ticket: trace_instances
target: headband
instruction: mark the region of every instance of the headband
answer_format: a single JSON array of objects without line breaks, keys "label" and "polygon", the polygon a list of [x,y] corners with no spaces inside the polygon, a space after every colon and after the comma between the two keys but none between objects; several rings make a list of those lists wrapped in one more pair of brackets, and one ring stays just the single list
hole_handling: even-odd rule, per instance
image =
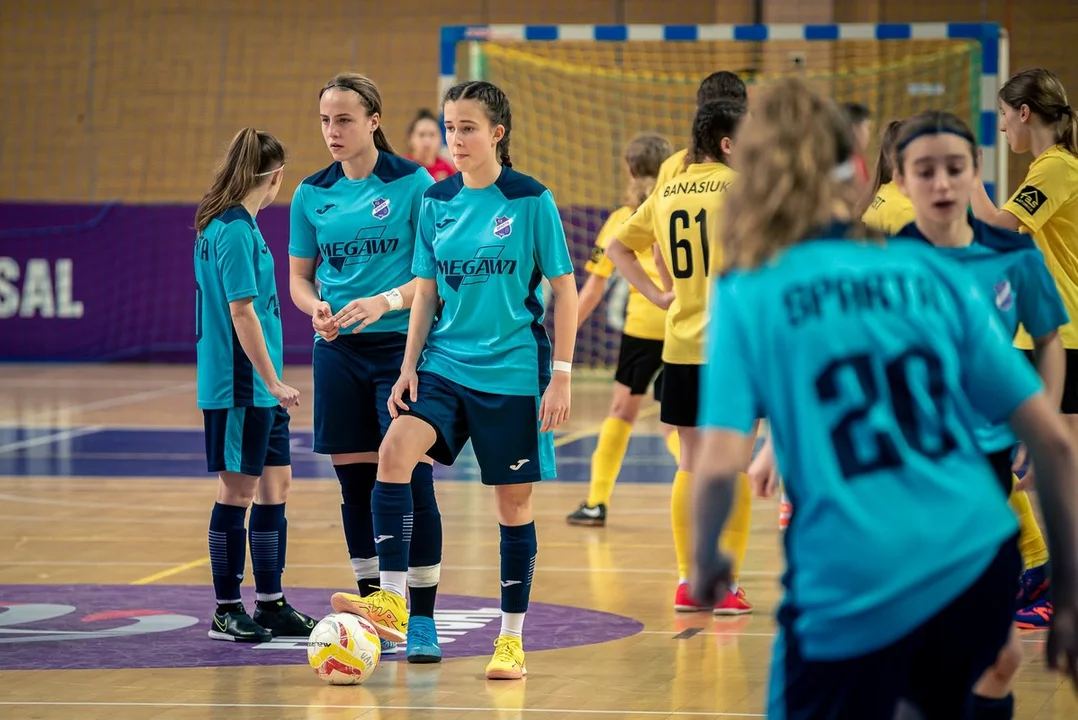
[{"label": "headband", "polygon": [[901,152],[914,140],[927,135],[933,135],[945,133],[953,134],[963,138],[973,145],[976,146],[976,141],[972,135],[966,131],[937,124],[937,125],[928,126],[897,143],[895,147],[896,152]]}]

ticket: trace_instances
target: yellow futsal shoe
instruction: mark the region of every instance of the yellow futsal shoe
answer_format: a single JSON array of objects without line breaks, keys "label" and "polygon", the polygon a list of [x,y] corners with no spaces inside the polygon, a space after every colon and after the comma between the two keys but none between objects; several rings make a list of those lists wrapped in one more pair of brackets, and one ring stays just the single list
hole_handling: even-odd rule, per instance
[{"label": "yellow futsal shoe", "polygon": [[494,642],[495,649],[491,660],[486,667],[486,679],[520,679],[527,674],[525,663],[525,656],[522,646],[522,639],[516,636],[500,635]]},{"label": "yellow futsal shoe", "polygon": [[355,594],[340,592],[331,596],[331,604],[335,612],[355,614],[365,619],[373,625],[380,638],[398,643],[406,641],[409,617],[404,597],[395,593],[380,589],[365,597]]}]

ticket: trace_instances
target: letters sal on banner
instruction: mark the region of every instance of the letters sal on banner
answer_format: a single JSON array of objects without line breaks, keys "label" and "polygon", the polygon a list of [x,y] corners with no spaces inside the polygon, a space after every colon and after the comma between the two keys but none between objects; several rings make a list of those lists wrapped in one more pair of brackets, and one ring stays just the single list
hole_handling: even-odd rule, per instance
[{"label": "letters sal on banner", "polygon": [[53,260],[45,258],[30,258],[22,265],[13,257],[0,257],[0,320],[17,316],[24,318],[46,318],[77,319],[82,317],[84,312],[83,304],[74,298],[74,261],[70,258],[60,258]]}]

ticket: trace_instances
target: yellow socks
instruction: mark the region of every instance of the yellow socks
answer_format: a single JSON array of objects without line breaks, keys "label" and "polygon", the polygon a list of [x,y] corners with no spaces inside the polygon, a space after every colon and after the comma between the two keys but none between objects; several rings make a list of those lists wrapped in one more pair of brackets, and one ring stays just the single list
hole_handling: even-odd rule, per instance
[{"label": "yellow socks", "polygon": [[[1026,569],[1037,567],[1048,561],[1048,553],[1045,541],[1038,525],[1028,496],[1024,491],[1012,490],[1009,500],[1011,507],[1016,514],[1019,522],[1019,546]],[[1017,479],[1012,476],[1013,480],[1017,483]]]},{"label": "yellow socks", "polygon": [[734,584],[738,584],[740,571],[746,556],[752,518],[752,503],[750,482],[747,473],[738,473],[734,504],[720,540],[720,547],[731,557],[733,565],[732,576]]},{"label": "yellow socks", "polygon": [[680,449],[680,436],[676,430],[669,433],[665,436],[665,441],[667,449],[673,457],[676,464],[680,465],[681,454]]},{"label": "yellow socks", "polygon": [[671,521],[679,580],[683,581],[689,578],[691,560],[692,544],[692,473],[680,470],[675,475],[671,496]]},{"label": "yellow socks", "polygon": [[603,421],[598,437],[596,449],[591,458],[591,476],[587,505],[593,507],[600,504],[608,504],[627,449],[633,425],[620,419],[609,417]]}]

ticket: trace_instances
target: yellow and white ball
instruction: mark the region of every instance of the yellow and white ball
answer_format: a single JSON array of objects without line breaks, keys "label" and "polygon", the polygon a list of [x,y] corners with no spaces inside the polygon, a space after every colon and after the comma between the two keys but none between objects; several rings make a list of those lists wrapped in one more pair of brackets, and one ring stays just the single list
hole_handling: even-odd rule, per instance
[{"label": "yellow and white ball", "polygon": [[381,644],[376,632],[369,622],[355,615],[344,613],[326,615],[314,628],[309,636],[307,652],[309,663],[319,677],[333,685],[352,685],[364,683],[375,670],[380,660]]}]

